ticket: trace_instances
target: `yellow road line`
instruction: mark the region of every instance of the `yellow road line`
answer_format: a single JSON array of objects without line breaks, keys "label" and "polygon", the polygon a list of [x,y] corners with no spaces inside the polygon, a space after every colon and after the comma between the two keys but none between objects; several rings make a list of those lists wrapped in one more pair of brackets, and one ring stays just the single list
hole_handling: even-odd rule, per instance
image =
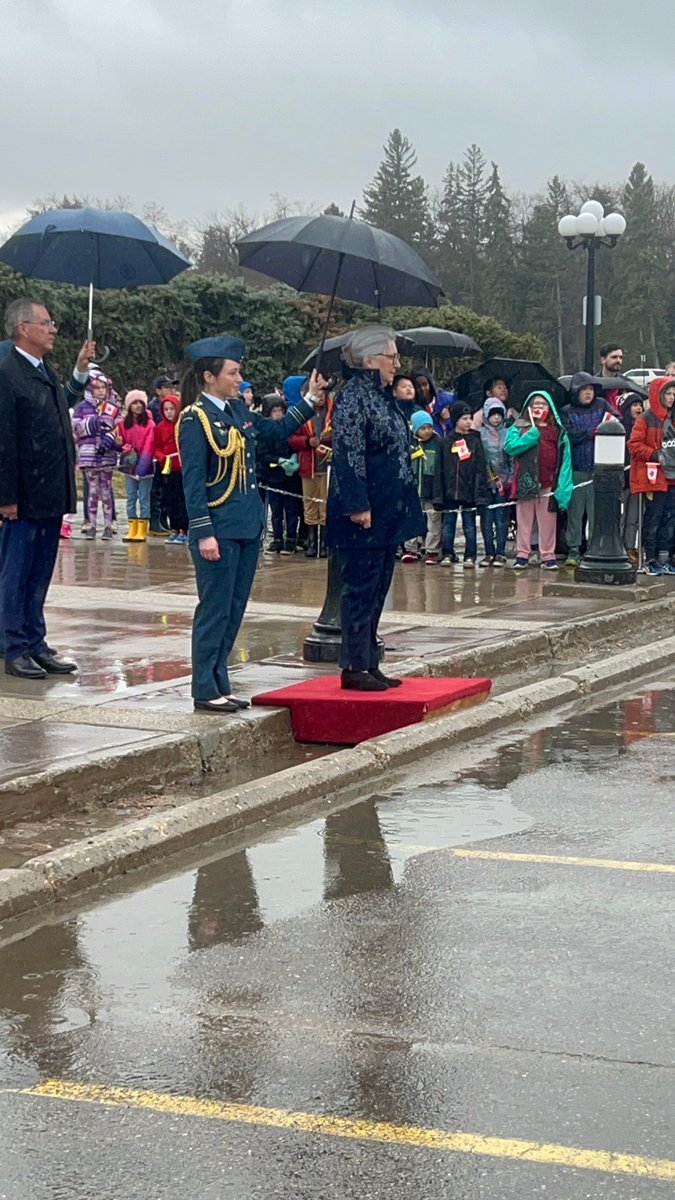
[{"label": "yellow road line", "polygon": [[213,1119],[358,1140],[477,1155],[630,1176],[675,1181],[675,1161],[533,1141],[386,1123],[328,1115],[246,1105],[126,1088],[85,1084],[53,1079],[31,1088],[22,1089],[18,1094],[117,1107],[133,1108],[173,1115]]},{"label": "yellow road line", "polygon": [[675,865],[640,861],[618,860],[572,856],[525,853],[516,853],[458,848],[454,848],[449,851],[454,857],[504,861],[567,865],[617,870],[675,874]]},{"label": "yellow road line", "polygon": [[409,844],[400,842],[370,841],[365,839],[331,836],[328,843],[352,844],[362,846],[385,853],[396,850],[418,855],[441,852],[460,858],[576,866],[616,870],[656,873],[675,874],[675,864],[650,862],[637,860],[617,860],[579,856],[573,856],[495,851],[444,846],[439,845]]}]

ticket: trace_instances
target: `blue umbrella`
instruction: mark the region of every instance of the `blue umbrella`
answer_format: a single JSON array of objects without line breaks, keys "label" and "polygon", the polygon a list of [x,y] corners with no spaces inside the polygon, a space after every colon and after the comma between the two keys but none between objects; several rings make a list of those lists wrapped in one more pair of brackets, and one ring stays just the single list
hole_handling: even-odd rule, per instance
[{"label": "blue umbrella", "polygon": [[169,240],[135,216],[129,213],[88,208],[47,211],[36,216],[29,221],[0,248],[0,260],[26,277],[89,287],[89,338],[92,334],[93,290],[165,283],[192,264]]}]

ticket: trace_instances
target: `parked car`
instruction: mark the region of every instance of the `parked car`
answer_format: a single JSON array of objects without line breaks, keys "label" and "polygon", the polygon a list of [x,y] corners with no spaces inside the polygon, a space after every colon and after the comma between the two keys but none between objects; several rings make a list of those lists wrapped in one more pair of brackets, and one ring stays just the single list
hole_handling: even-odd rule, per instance
[{"label": "parked car", "polygon": [[624,372],[625,377],[632,380],[644,388],[648,388],[651,382],[656,378],[665,377],[666,371],[662,369],[646,367],[644,368],[632,369]]}]

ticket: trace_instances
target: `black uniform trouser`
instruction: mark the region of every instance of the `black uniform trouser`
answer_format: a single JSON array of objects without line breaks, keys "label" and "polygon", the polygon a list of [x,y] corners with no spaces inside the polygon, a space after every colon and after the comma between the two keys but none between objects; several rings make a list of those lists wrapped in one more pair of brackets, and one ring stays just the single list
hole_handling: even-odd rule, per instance
[{"label": "black uniform trouser", "polygon": [[194,562],[199,601],[194,615],[192,634],[192,697],[199,700],[212,700],[230,694],[228,659],[239,631],[252,586],[259,555],[260,541],[259,537],[252,540],[234,540],[218,538],[220,557],[217,561],[206,560],[200,555],[198,543],[189,547]]},{"label": "black uniform trouser", "polygon": [[379,666],[379,656],[377,642],[377,628],[391,582],[395,565],[396,545],[365,549],[340,549],[342,579],[341,620],[342,640],[339,666],[357,671],[371,670]]}]

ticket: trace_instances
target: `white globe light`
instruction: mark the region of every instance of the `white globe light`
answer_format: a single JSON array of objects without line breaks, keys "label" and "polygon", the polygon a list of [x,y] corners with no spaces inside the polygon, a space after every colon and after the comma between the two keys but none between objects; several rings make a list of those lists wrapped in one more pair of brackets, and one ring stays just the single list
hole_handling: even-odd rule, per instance
[{"label": "white globe light", "polygon": [[604,217],[604,209],[602,204],[596,200],[588,200],[581,206],[580,213],[583,214],[588,213],[593,215],[598,222]]},{"label": "white globe light", "polygon": [[595,236],[598,229],[598,219],[593,213],[587,212],[581,212],[577,220],[577,232],[583,236]]},{"label": "white globe light", "polygon": [[566,215],[559,221],[558,228],[559,235],[565,238],[573,238],[577,232],[577,217],[573,215]]},{"label": "white globe light", "polygon": [[604,226],[605,232],[608,236],[617,237],[622,236],[626,228],[626,222],[624,217],[618,213],[610,213],[604,219]]},{"label": "white globe light", "polygon": [[598,222],[598,226],[594,236],[598,237],[602,237],[606,234],[605,219],[601,218]]}]

